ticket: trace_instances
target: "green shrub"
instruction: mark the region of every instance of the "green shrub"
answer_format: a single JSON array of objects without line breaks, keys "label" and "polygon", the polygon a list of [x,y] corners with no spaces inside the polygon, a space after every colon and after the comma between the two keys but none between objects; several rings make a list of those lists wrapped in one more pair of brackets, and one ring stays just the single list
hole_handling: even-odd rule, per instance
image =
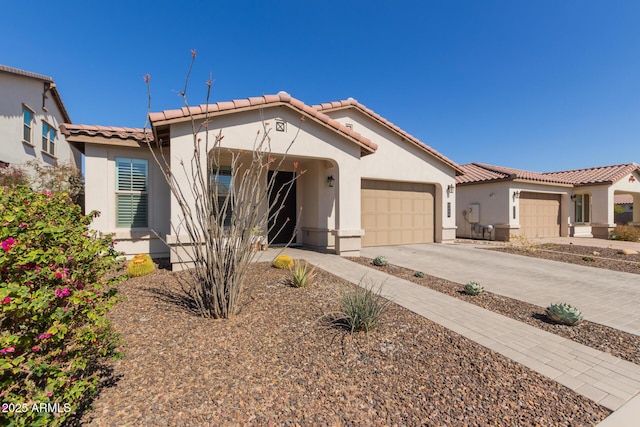
[{"label": "green shrub", "polygon": [[375,293],[371,287],[364,287],[360,285],[354,289],[345,292],[342,296],[340,310],[333,322],[337,325],[345,328],[352,332],[368,332],[375,329],[379,324],[383,315],[389,306],[391,301],[380,296],[379,291]]},{"label": "green shrub", "polygon": [[464,290],[467,294],[474,296],[481,294],[484,290],[483,286],[476,282],[470,282],[465,285]]},{"label": "green shrub", "polygon": [[[3,402],[30,407],[25,413],[4,413],[0,423],[19,426],[32,425],[60,425],[81,406],[88,402],[100,379],[99,367],[104,356],[119,356],[119,340],[111,328],[105,313],[117,302],[116,292],[112,285],[121,280],[122,260],[119,252],[115,251],[112,238],[88,229],[97,212],[83,217],[80,207],[72,203],[67,193],[35,192],[24,186],[12,188],[0,189],[0,308],[2,312],[0,335],[0,394]],[[33,404],[55,404],[61,404],[61,412],[55,413],[31,410]]]},{"label": "green shrub", "polygon": [[300,260],[296,260],[293,267],[292,272],[292,278],[291,283],[295,288],[305,287],[311,284],[316,274],[315,268],[309,268],[309,265],[305,260],[304,263]]},{"label": "green shrub", "polygon": [[155,270],[155,265],[151,258],[148,254],[138,254],[128,263],[127,270],[127,274],[132,277],[136,277],[143,276],[153,273]]},{"label": "green shrub", "polygon": [[286,255],[280,255],[275,258],[273,262],[273,266],[280,269],[291,269],[293,266],[293,262],[292,258]]},{"label": "green shrub", "polygon": [[584,256],[583,258],[582,256],[582,260],[586,262],[596,262],[596,259],[592,257],[588,256]]},{"label": "green shrub", "polygon": [[388,264],[388,262],[384,256],[378,256],[373,260],[373,264],[377,266],[384,266]]},{"label": "green shrub", "polygon": [[610,232],[609,239],[635,242],[640,241],[640,227],[632,226],[618,225],[615,229]]},{"label": "green shrub", "polygon": [[425,274],[424,273],[420,271],[416,271],[414,274],[414,277],[420,278],[424,278],[425,276]]},{"label": "green shrub", "polygon": [[575,325],[581,320],[583,316],[581,311],[574,307],[568,304],[564,303],[555,303],[546,308],[546,313],[549,318],[553,321],[557,323],[568,325]]}]

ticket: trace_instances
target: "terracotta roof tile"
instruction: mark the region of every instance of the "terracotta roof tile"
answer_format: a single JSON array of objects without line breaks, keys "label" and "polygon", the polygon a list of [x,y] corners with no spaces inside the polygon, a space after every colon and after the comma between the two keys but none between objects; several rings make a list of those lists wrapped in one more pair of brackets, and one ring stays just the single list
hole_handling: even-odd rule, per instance
[{"label": "terracotta roof tile", "polygon": [[[315,119],[336,131],[354,140],[368,152],[372,153],[377,149],[377,145],[364,136],[345,127],[325,114],[295,98],[285,92],[280,92],[275,95],[264,95],[260,97],[251,97],[249,98],[201,105],[190,109],[194,116],[203,115],[207,112],[213,113],[241,108],[265,106],[264,105],[281,103],[288,104],[305,114]],[[154,125],[161,124],[165,121],[185,119],[189,117],[189,110],[184,108],[173,110],[167,110],[159,112],[149,113],[150,122]]]},{"label": "terracotta roof tile", "polygon": [[633,202],[633,195],[629,194],[621,194],[617,195],[614,195],[614,203],[617,204],[632,204]]},{"label": "terracotta roof tile", "polygon": [[636,170],[640,170],[640,166],[635,163],[630,163],[626,164],[595,167],[583,169],[544,173],[544,175],[557,179],[563,179],[569,181],[578,186],[585,185],[614,183]]},{"label": "terracotta roof tile", "polygon": [[415,137],[403,130],[399,127],[352,98],[349,99],[319,104],[312,106],[319,111],[330,111],[340,109],[355,108],[398,134],[432,155],[453,168],[457,173],[462,174],[463,172],[459,165],[434,149],[430,147]]},{"label": "terracotta roof tile", "polygon": [[115,138],[123,140],[134,140],[140,142],[153,140],[153,134],[150,129],[134,128],[119,127],[91,125],[77,125],[66,123],[60,124],[60,131],[67,137],[76,135],[95,136],[100,136],[106,138]]},{"label": "terracotta roof tile", "polygon": [[459,184],[465,184],[501,180],[508,180],[519,179],[537,182],[556,184],[573,184],[570,181],[557,177],[548,176],[541,173],[517,169],[478,163],[463,165],[465,175],[455,178]]}]

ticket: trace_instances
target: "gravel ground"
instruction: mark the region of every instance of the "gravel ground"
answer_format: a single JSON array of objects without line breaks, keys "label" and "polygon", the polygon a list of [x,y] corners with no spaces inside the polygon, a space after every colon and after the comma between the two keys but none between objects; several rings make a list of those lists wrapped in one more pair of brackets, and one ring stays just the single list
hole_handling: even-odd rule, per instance
[{"label": "gravel ground", "polygon": [[[463,300],[558,335],[640,365],[640,336],[635,335],[602,325],[586,321],[582,321],[574,326],[561,325],[550,322],[545,313],[545,308],[532,304],[496,294],[486,291],[477,296],[472,296],[463,292],[463,285],[442,279],[427,275],[423,278],[415,278],[415,271],[390,264],[382,267],[373,266],[371,258],[348,258],[355,262],[383,271],[387,273]],[[512,253],[527,254],[534,256],[540,252],[526,252],[522,250],[516,250]],[[599,266],[603,267],[605,262],[599,262]]]},{"label": "gravel ground", "polygon": [[510,360],[394,304],[385,315],[380,328],[368,334],[352,334],[331,327],[321,320],[322,315],[336,310],[340,294],[351,285],[325,272],[319,272],[315,284],[299,290],[286,285],[287,273],[262,263],[251,266],[246,282],[250,285],[242,312],[230,320],[200,319],[175,302],[180,293],[174,274],[163,269],[143,278],[130,279],[119,286],[121,294],[126,297],[109,315],[127,345],[126,357],[113,362],[114,376],[93,402],[93,410],[82,415],[82,424],[94,426],[233,426],[239,425],[334,426],[487,426],[594,426],[611,412],[569,389]]},{"label": "gravel ground", "polygon": [[493,250],[564,262],[630,273],[640,274],[640,254],[628,255],[622,254],[620,250],[609,248],[590,247],[586,246],[557,244],[544,244],[532,246],[528,249],[517,246],[509,246],[497,248],[489,248]]}]

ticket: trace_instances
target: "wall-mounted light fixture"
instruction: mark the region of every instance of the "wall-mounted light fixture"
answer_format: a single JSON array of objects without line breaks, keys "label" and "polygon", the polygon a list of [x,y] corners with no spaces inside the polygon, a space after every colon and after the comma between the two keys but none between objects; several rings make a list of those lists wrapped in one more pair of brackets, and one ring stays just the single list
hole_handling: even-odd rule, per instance
[{"label": "wall-mounted light fixture", "polygon": [[448,184],[447,190],[447,194],[449,195],[454,193],[455,187],[454,185],[450,184],[449,186]]},{"label": "wall-mounted light fixture", "polygon": [[575,201],[577,197],[574,193],[572,196],[571,194],[571,200],[574,201]]},{"label": "wall-mounted light fixture", "polygon": [[328,176],[327,180],[329,188],[330,187],[334,187],[334,182],[335,180],[333,176],[331,174],[330,176]]},{"label": "wall-mounted light fixture", "polygon": [[489,194],[489,197],[492,198],[495,196],[495,193],[493,192]]},{"label": "wall-mounted light fixture", "polygon": [[513,194],[513,201],[516,201],[514,200],[519,199],[520,195],[520,191],[515,191]]}]

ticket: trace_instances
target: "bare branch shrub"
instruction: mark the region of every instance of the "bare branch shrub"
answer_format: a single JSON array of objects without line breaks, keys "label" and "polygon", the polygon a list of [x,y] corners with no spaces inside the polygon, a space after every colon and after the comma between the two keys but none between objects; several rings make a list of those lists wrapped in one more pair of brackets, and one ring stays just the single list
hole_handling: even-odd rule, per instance
[{"label": "bare branch shrub", "polygon": [[[293,187],[293,182],[306,171],[299,171],[297,162],[285,165],[295,171],[293,178],[280,188],[275,187],[276,173],[284,168],[288,151],[296,139],[297,133],[283,153],[272,154],[269,123],[262,121],[262,128],[257,130],[250,150],[232,150],[223,145],[224,135],[208,130],[213,118],[207,113],[202,120],[190,115],[193,155],[190,159],[173,159],[161,142],[154,143],[148,138],[147,143],[180,209],[181,219],[179,224],[170,224],[177,242],[169,245],[175,256],[190,267],[187,279],[182,280],[182,287],[194,304],[201,316],[213,318],[227,318],[237,313],[244,286],[243,280],[250,262],[255,255],[257,232],[281,232],[285,224],[274,230],[277,216],[284,206],[284,200]],[[181,95],[185,106],[190,111],[187,96],[190,75],[196,55],[192,50],[192,60]],[[211,81],[207,81],[207,106],[211,93]],[[145,78],[148,87],[150,111],[151,92],[148,74]],[[275,202],[270,202],[272,193],[282,196],[274,198]],[[300,213],[297,218],[287,218],[287,221],[299,221]]]}]

